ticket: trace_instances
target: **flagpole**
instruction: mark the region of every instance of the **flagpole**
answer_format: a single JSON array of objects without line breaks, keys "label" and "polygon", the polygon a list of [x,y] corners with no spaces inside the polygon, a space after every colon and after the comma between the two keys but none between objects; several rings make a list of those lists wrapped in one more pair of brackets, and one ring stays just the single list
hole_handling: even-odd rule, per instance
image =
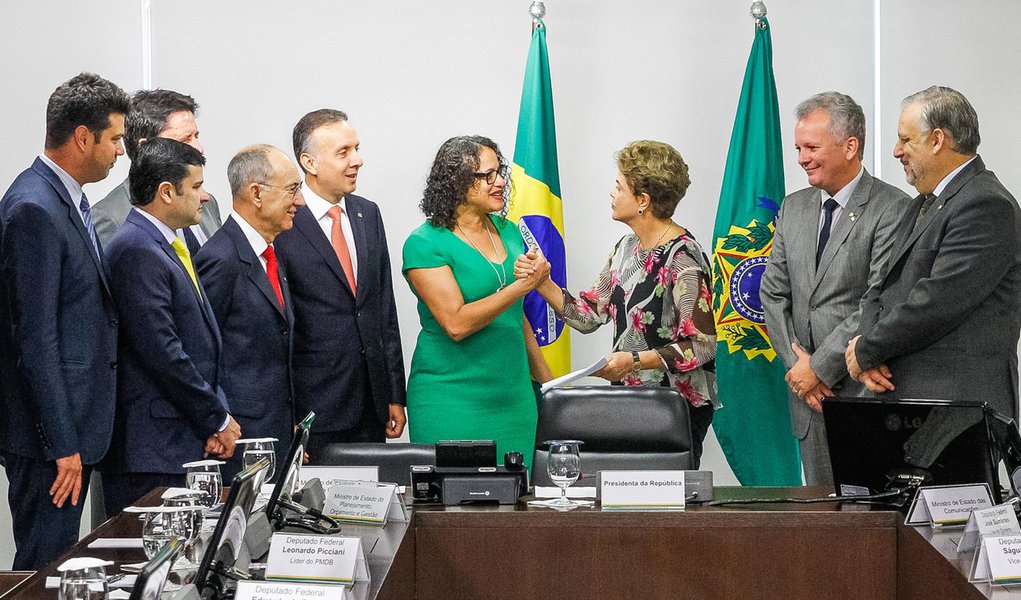
[{"label": "flagpole", "polygon": [[543,2],[536,0],[531,3],[529,9],[529,13],[532,17],[532,31],[534,32],[536,28],[544,27],[542,20],[546,13],[546,9]]},{"label": "flagpole", "polygon": [[755,27],[759,29],[765,29],[767,25],[763,20],[767,13],[766,5],[760,1],[756,1],[752,3],[750,10],[750,15],[755,19]]}]

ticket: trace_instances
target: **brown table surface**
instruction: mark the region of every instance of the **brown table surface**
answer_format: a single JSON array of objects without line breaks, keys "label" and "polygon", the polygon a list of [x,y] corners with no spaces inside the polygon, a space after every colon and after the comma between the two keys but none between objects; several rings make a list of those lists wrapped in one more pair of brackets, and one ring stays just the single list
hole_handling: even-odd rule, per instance
[{"label": "brown table surface", "polygon": [[[953,541],[962,531],[905,526],[899,513],[862,505],[777,503],[710,507],[691,505],[683,512],[602,511],[593,507],[564,512],[528,507],[523,502],[514,506],[415,506],[411,524],[388,524],[389,530],[368,526],[343,525],[343,534],[363,536],[372,583],[355,585],[353,596],[360,599],[551,598],[594,600],[600,598],[799,598],[903,600],[985,599],[1021,598],[1021,588],[967,583],[970,558],[958,559]],[[44,588],[46,576],[55,574],[55,566],[71,555],[91,555],[121,563],[145,560],[141,549],[87,549],[88,543],[100,537],[140,537],[141,523],[133,515],[121,515],[101,525],[57,562],[34,574],[4,599],[56,598],[57,590]],[[806,498],[826,496],[828,489],[722,487],[715,490],[716,498]],[[161,490],[155,490],[139,503],[158,504]]]}]

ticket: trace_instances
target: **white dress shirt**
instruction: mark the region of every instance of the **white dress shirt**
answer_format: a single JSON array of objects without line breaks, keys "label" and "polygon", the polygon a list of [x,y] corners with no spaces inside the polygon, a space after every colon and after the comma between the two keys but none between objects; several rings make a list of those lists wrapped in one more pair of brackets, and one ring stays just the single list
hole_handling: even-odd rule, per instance
[{"label": "white dress shirt", "polygon": [[40,154],[39,157],[58,177],[65,187],[71,199],[75,209],[78,213],[84,225],[84,217],[80,205],[83,194],[83,190],[80,184],[55,162],[44,154]]},{"label": "white dress shirt", "polygon": [[[332,231],[333,221],[327,213],[335,204],[329,202],[318,195],[308,186],[304,186],[302,193],[305,202],[327,239],[332,244]],[[341,208],[341,226],[350,255],[355,279],[357,282],[358,276],[358,262],[355,242],[347,209],[346,210],[346,196],[338,204]]]},{"label": "white dress shirt", "polygon": [[262,256],[269,245],[265,240],[261,234],[240,215],[236,213],[233,213],[227,218],[235,220],[239,227],[258,258],[263,270],[268,272],[267,263],[266,259]]},{"label": "white dress shirt", "polygon": [[949,184],[963,169],[977,158],[977,154],[951,172],[944,178],[941,181],[932,192],[934,196],[938,197],[945,189]]},{"label": "white dress shirt", "polygon": [[835,195],[831,196],[824,190],[820,190],[820,212],[817,233],[821,234],[823,225],[825,221],[825,209],[822,207],[826,200],[832,197],[837,202],[838,207],[834,209],[830,226],[830,233],[837,222],[843,210],[848,203],[853,193],[861,179],[865,169],[862,167],[854,178],[840,190]]}]

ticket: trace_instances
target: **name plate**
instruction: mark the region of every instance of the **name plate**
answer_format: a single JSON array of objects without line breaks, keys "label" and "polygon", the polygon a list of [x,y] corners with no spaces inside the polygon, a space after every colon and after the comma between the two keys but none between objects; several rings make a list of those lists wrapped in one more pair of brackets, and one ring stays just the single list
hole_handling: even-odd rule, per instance
[{"label": "name plate", "polygon": [[301,466],[299,478],[299,487],[304,486],[310,479],[319,478],[324,490],[328,490],[332,486],[339,482],[346,481],[364,481],[379,482],[379,466]]},{"label": "name plate", "polygon": [[349,596],[344,586],[315,585],[271,582],[266,581],[238,581],[235,600],[348,600]]},{"label": "name plate", "polygon": [[945,486],[920,487],[911,505],[906,525],[930,524],[935,527],[965,525],[974,510],[988,508],[994,506],[988,483]]},{"label": "name plate", "polygon": [[1007,584],[1021,582],[1021,535],[1012,535],[1008,536],[995,536],[982,538],[972,569],[971,582],[988,582],[994,584]]},{"label": "name plate", "polygon": [[1010,503],[973,511],[968,521],[957,549],[958,553],[973,551],[978,545],[980,538],[990,536],[1021,535],[1021,529],[1014,508],[1014,504]]},{"label": "name plate", "polygon": [[328,488],[323,513],[335,519],[359,523],[385,525],[388,520],[407,521],[408,517],[404,504],[395,484],[366,481],[338,481]]},{"label": "name plate", "polygon": [[600,471],[600,489],[601,505],[604,510],[683,510],[685,505],[684,470],[661,471]]},{"label": "name plate", "polygon": [[266,580],[303,581],[352,584],[356,581],[368,580],[369,576],[360,537],[352,537],[311,535],[283,533],[277,533],[272,536],[266,571]]}]

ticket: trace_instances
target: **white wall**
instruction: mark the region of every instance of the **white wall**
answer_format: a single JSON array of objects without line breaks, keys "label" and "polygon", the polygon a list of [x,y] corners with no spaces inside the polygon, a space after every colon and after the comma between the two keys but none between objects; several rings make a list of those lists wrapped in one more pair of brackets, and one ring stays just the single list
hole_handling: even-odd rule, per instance
[{"label": "white wall", "polygon": [[[152,0],[152,69],[154,85],[193,94],[201,104],[199,120],[208,157],[207,188],[230,210],[225,168],[234,151],[253,142],[269,142],[289,151],[292,125],[304,112],[326,106],[345,109],[360,135],[366,160],[358,191],[379,203],[389,232],[391,260],[399,266],[402,241],[423,219],[416,206],[432,156],[444,138],[476,132],[496,139],[511,157],[530,28],[527,0],[374,1]],[[690,164],[693,183],[676,217],[708,247],[737,99],[753,35],[748,0],[647,0],[641,3],[604,0],[547,0],[548,41],[556,107],[570,287],[588,286],[624,227],[608,219],[608,194],[615,174],[612,153],[634,138],[657,138],[675,145]],[[1016,63],[1021,47],[1017,33],[1021,20],[1011,0],[964,4],[950,0],[902,0],[882,2],[881,139],[884,178],[908,191],[899,164],[890,158],[901,97],[936,82],[956,86],[974,102],[983,126],[982,156],[1010,190],[1021,191],[1021,167],[1007,146],[1021,131],[1012,101],[1021,90]],[[45,100],[55,86],[81,70],[93,70],[134,92],[142,82],[140,0],[67,0],[42,3],[10,2],[0,5],[0,103],[5,135],[0,138],[0,188],[5,188],[41,149]],[[862,103],[870,124],[868,147],[874,143],[872,3],[831,0],[767,0],[783,129],[788,191],[806,185],[791,149],[794,105],[816,91],[838,88]],[[419,327],[413,297],[400,277],[395,282],[406,357],[409,362]],[[607,351],[610,332],[573,337],[573,362],[581,367]],[[721,484],[736,482],[712,437],[704,460]],[[0,566],[9,565],[13,552],[6,503],[0,501]],[[125,177],[128,166],[123,158],[108,180],[86,187],[94,202]]]}]

